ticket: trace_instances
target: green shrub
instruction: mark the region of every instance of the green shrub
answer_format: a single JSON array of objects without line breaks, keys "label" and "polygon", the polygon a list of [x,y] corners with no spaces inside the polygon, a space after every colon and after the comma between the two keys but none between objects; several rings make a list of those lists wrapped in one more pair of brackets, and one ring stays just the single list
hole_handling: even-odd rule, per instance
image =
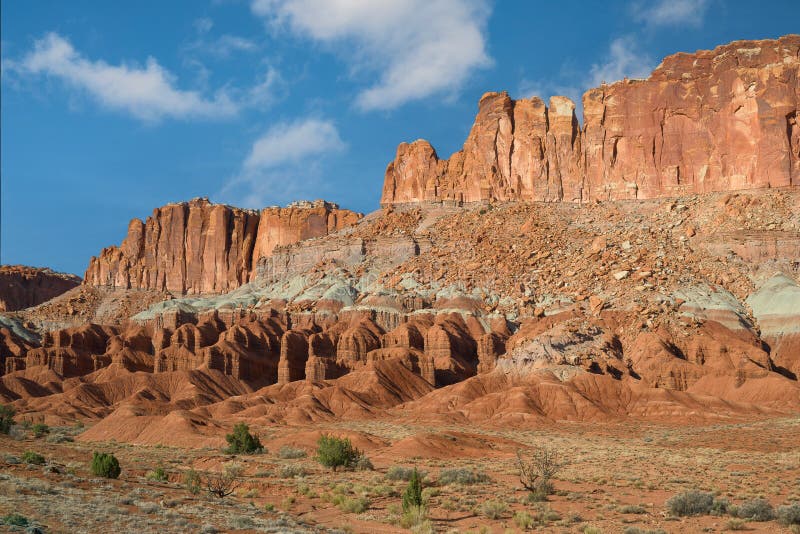
[{"label": "green shrub", "polygon": [[334,472],[340,467],[348,468],[353,467],[362,455],[360,451],[352,445],[348,438],[338,438],[328,435],[322,435],[318,440],[317,459],[319,463],[326,467],[331,468]]},{"label": "green shrub", "polygon": [[258,437],[249,432],[249,426],[244,423],[239,423],[234,426],[233,433],[226,435],[226,440],[229,445],[225,450],[228,454],[247,454],[262,453],[264,449]]},{"label": "green shrub", "polygon": [[499,501],[490,500],[485,502],[481,506],[481,511],[484,516],[488,518],[493,520],[498,519],[506,513],[508,509],[506,503]]},{"label": "green shrub", "polygon": [[145,477],[147,480],[151,480],[155,481],[164,482],[168,480],[167,474],[165,470],[161,465],[155,468],[157,469],[152,470],[147,473]]},{"label": "green shrub", "polygon": [[413,507],[421,508],[423,504],[422,493],[422,487],[421,478],[416,468],[412,471],[409,482],[402,499],[402,508],[404,512],[407,511]]},{"label": "green shrub", "polygon": [[304,458],[308,455],[305,450],[284,445],[280,449],[278,453],[279,458],[284,459],[296,459]]},{"label": "green shrub", "polygon": [[6,405],[0,405],[0,433],[9,434],[11,427],[15,424],[14,417],[16,413],[15,409],[13,407]]},{"label": "green shrub", "polygon": [[35,438],[40,438],[47,434],[51,433],[47,424],[41,423],[35,423],[31,429],[33,434]]},{"label": "green shrub", "polygon": [[5,515],[2,520],[4,524],[9,526],[24,527],[28,526],[31,522],[25,517],[20,514],[16,513],[10,513],[12,514]]},{"label": "green shrub", "polygon": [[201,487],[201,479],[199,473],[191,468],[184,473],[184,484],[186,488],[191,494],[196,495],[200,493]]},{"label": "green shrub", "polygon": [[675,516],[691,516],[702,515],[710,513],[714,501],[714,497],[712,493],[691,490],[674,496],[667,501],[666,505],[669,512]]},{"label": "green shrub", "polygon": [[114,479],[118,478],[121,472],[121,468],[117,459],[113,454],[107,453],[102,453],[94,452],[91,464],[91,473],[97,476]]},{"label": "green shrub", "polygon": [[22,456],[22,461],[28,464],[39,465],[43,465],[45,462],[45,458],[41,455],[35,452],[31,451],[25,451]]},{"label": "green shrub", "polygon": [[456,483],[462,485],[469,485],[488,482],[489,477],[484,473],[462,468],[454,468],[452,469],[445,469],[440,472],[438,481],[440,485],[446,485]]},{"label": "green shrub", "polygon": [[776,515],[777,518],[780,523],[786,525],[800,525],[800,502],[796,502],[791,504],[778,507]]},{"label": "green shrub", "polygon": [[759,498],[747,501],[746,501],[739,506],[736,511],[736,516],[742,519],[754,521],[769,521],[774,519],[775,515],[774,509],[770,503],[764,499]]}]

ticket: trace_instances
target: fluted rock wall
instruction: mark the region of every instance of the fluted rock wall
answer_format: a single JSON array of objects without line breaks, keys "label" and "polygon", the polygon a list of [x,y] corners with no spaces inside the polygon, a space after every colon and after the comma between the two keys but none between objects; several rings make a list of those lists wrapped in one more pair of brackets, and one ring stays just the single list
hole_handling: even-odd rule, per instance
[{"label": "fluted rock wall", "polygon": [[800,127],[797,116],[800,99],[800,35],[789,35],[776,40],[740,41],[693,54],[680,53],[667,57],[646,80],[626,80],[592,89],[583,94],[584,126],[580,128],[572,101],[565,97],[551,97],[548,108],[540,98],[513,100],[505,93],[487,93],[481,98],[477,117],[463,148],[446,160],[439,159],[433,147],[424,139],[399,145],[395,160],[387,166],[381,204],[385,205],[430,201],[578,201],[651,198],[705,192],[800,185]]},{"label": "fluted rock wall", "polygon": [[285,208],[266,208],[260,212],[213,204],[206,199],[194,199],[188,202],[172,204],[156,209],[146,222],[136,219],[130,222],[127,236],[120,247],[108,247],[91,260],[85,275],[85,283],[89,285],[139,289],[164,290],[184,294],[222,293],[235,289],[250,279],[259,258],[271,256],[274,247],[291,244],[303,239],[322,236],[359,221],[361,215],[323,201],[298,203]]}]

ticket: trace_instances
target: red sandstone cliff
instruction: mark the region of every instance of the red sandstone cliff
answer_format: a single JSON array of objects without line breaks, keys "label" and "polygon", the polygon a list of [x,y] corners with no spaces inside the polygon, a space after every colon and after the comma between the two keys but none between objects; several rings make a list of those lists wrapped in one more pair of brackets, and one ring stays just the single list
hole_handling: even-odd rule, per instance
[{"label": "red sandstone cliff", "polygon": [[51,299],[79,285],[81,279],[74,275],[55,272],[46,268],[37,268],[18,265],[2,265],[0,269],[0,311],[14,311],[34,306]]},{"label": "red sandstone cliff", "polygon": [[381,205],[426,201],[578,201],[664,197],[703,192],[800,185],[800,127],[796,113],[800,104],[800,35],[789,35],[776,40],[738,41],[707,51],[674,54],[665,59],[646,80],[625,80],[586,91],[583,98],[585,124],[581,130],[571,101],[565,97],[552,97],[547,108],[540,98],[513,100],[505,93],[487,93],[480,99],[478,115],[463,148],[446,160],[440,160],[432,146],[424,139],[399,145],[395,160],[387,166]]},{"label": "red sandstone cliff", "polygon": [[303,239],[322,236],[358,221],[361,215],[323,201],[296,203],[285,208],[265,208],[261,212],[213,204],[206,199],[194,199],[188,202],[172,204],[156,209],[145,223],[136,218],[129,223],[127,236],[119,247],[114,246],[103,249],[100,255],[91,259],[85,275],[85,283],[89,285],[139,289],[165,290],[185,294],[220,293],[230,291],[247,282],[258,259],[270,255],[275,246],[291,244]]}]

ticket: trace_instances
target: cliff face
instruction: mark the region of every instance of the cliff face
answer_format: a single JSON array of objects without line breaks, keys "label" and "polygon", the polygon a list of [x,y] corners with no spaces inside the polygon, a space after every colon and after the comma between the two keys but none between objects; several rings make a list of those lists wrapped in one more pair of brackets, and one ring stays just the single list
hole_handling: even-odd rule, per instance
[{"label": "cliff face", "polygon": [[800,35],[789,35],[776,40],[738,41],[708,51],[668,56],[647,80],[626,80],[587,91],[583,97],[585,125],[580,128],[572,101],[564,97],[551,97],[548,107],[540,98],[513,100],[505,93],[488,93],[480,99],[478,115],[463,148],[446,160],[440,160],[429,142],[421,140],[398,146],[396,159],[387,166],[381,205],[429,201],[578,201],[651,198],[705,192],[800,185],[800,127],[796,113],[800,104]]},{"label": "cliff face", "polygon": [[270,256],[274,247],[325,235],[357,221],[361,215],[325,202],[298,203],[285,208],[266,208],[260,212],[213,204],[206,199],[195,199],[189,202],[172,204],[156,209],[146,222],[136,219],[130,222],[127,235],[121,246],[104,248],[100,255],[91,259],[85,275],[85,284],[123,288],[163,290],[184,294],[220,293],[230,291],[248,281],[258,258]]},{"label": "cliff face", "polygon": [[74,275],[55,272],[49,269],[36,268],[18,265],[5,265],[0,267],[0,312],[18,310],[38,305],[55,297],[81,284],[80,278]]}]

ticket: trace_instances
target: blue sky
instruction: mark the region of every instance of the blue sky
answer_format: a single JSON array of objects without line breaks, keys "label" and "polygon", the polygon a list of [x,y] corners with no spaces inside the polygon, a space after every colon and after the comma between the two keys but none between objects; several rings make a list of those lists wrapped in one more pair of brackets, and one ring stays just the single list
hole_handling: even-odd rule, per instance
[{"label": "blue sky", "polygon": [[392,159],[398,142],[428,138],[443,158],[461,147],[472,122],[481,93],[506,89],[513,97],[565,95],[575,98],[601,80],[646,76],[666,54],[710,48],[737,39],[772,38],[800,30],[800,3],[795,0],[750,2],[715,0],[612,0],[604,2],[560,2],[456,0],[139,0],[135,2],[3,0],[2,9],[2,262],[45,266],[82,275],[90,257],[104,247],[121,242],[131,217],[145,218],[157,206],[202,195],[229,204],[256,208],[304,198],[324,198],[365,213],[377,208],[386,164]]}]

